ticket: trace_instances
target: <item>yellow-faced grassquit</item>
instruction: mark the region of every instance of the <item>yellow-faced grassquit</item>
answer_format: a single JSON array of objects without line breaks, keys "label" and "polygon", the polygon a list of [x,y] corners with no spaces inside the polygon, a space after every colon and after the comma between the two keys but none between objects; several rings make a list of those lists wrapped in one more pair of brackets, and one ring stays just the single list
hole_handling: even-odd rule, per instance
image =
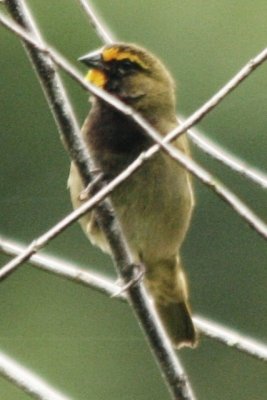
[{"label": "yellow-faced grassquit", "polygon": [[[186,280],[179,253],[190,223],[194,200],[190,178],[187,171],[165,153],[160,151],[114,191],[111,196],[112,203],[135,262],[145,265],[145,284],[154,301],[157,312],[174,346],[179,347],[186,345],[193,346],[196,342],[196,332],[191,318]],[[160,60],[146,50],[134,44],[114,43],[79,59],[90,68],[86,77],[90,82],[104,89],[136,110],[163,136],[177,126],[175,94],[175,85],[171,76]],[[93,97],[92,107],[82,129],[82,134],[94,163],[109,181],[123,170],[142,152],[154,144],[147,134],[128,116],[124,115],[99,98]],[[93,244],[98,246],[105,252],[110,253],[109,247],[92,211],[81,218],[80,222],[85,233]],[[73,206],[77,207],[84,201],[80,195],[84,188],[74,164],[71,164],[69,184]],[[173,144],[184,153],[189,153],[186,136],[182,135]]]}]

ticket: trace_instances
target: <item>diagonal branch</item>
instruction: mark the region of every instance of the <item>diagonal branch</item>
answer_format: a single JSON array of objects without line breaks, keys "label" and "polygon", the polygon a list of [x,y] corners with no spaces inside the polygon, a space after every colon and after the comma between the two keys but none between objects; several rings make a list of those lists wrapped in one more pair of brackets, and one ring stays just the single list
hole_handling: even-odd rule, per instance
[{"label": "diagonal branch", "polygon": [[103,42],[108,44],[113,42],[112,36],[110,32],[109,33],[107,28],[97,15],[94,10],[92,6],[85,0],[78,0],[78,2],[81,6],[85,12],[88,17],[90,23],[93,28],[97,33],[99,37]]},{"label": "diagonal branch", "polygon": [[[126,301],[126,297],[124,293],[118,293],[119,287],[109,279],[94,272],[81,268],[69,263],[65,260],[60,259],[46,255],[33,255],[29,261],[33,265],[47,272],[52,273],[69,280],[93,289],[117,300]],[[194,316],[194,322],[198,330],[204,335],[240,351],[260,360],[267,362],[267,347],[266,345],[227,328],[200,316]],[[0,240],[0,252],[13,256],[20,254],[26,247],[13,241],[2,238]]]},{"label": "diagonal branch", "polygon": [[194,321],[199,330],[204,334],[212,339],[214,339],[228,346],[236,349],[241,352],[248,354],[262,361],[267,362],[267,346],[264,344],[249,337],[242,335],[239,333],[207,319],[199,316],[195,316]]},{"label": "diagonal branch", "polygon": [[54,388],[52,387],[34,373],[23,366],[5,354],[0,351],[0,375],[16,385],[18,388],[22,389],[24,393],[33,398],[39,400],[71,400],[69,396],[64,395]]},{"label": "diagonal branch", "polygon": [[[28,261],[30,264],[40,269],[72,281],[94,289],[111,297],[121,300],[126,300],[126,297],[124,293],[118,293],[119,287],[108,278],[94,272],[89,272],[87,268],[81,268],[66,261],[46,254],[34,254]],[[26,250],[26,246],[0,236],[0,253],[2,253],[11,256],[15,256],[20,254]]]},{"label": "diagonal branch", "polygon": [[[36,48],[49,55],[54,62],[66,71],[85,88],[95,95],[100,97],[119,110],[124,113],[131,116],[157,143],[144,153],[139,156],[126,170],[126,177],[140,167],[144,161],[152,157],[158,151],[162,148],[173,158],[175,159],[211,189],[239,214],[256,232],[267,239],[267,225],[254,213],[241,200],[203,168],[198,165],[195,161],[189,158],[177,149],[167,144],[176,138],[184,132],[192,127],[195,123],[199,121],[218,104],[224,99],[226,95],[236,87],[258,66],[267,59],[267,49],[263,50],[253,61],[248,63],[240,72],[207,102],[194,113],[188,119],[162,139],[161,135],[146,121],[137,113],[120,101],[99,88],[84,81],[77,72],[63,57],[52,51],[48,50],[47,46],[41,45],[35,40],[13,25],[12,25],[1,15],[0,21],[3,25],[17,34]],[[118,176],[118,185],[123,178],[124,172]]]},{"label": "diagonal branch", "polygon": [[267,175],[263,172],[257,169],[250,166],[250,165],[229,152],[203,135],[203,133],[198,129],[194,128],[188,130],[187,133],[193,143],[216,160],[229,167],[236,172],[255,183],[259,185],[264,189],[267,189]]}]

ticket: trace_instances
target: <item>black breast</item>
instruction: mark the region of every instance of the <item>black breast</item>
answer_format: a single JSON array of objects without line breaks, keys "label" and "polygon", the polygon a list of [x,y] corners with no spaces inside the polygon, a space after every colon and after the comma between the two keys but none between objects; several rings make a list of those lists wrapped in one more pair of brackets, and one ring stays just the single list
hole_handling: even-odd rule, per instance
[{"label": "black breast", "polygon": [[110,106],[97,99],[89,115],[89,117],[84,127],[83,132],[86,140],[92,153],[98,154],[112,153],[115,155],[121,155],[129,158],[129,161],[135,158],[143,151],[149,147],[152,143],[151,139],[147,135],[132,119],[124,115]]}]

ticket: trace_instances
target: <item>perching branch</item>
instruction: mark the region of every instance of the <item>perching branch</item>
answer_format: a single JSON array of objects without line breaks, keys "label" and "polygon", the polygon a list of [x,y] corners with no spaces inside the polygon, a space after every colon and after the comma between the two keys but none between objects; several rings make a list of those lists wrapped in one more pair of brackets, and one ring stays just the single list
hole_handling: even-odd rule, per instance
[{"label": "perching branch", "polygon": [[16,385],[16,386],[24,391],[28,395],[35,399],[40,400],[71,400],[69,396],[64,395],[54,388],[52,387],[34,373],[21,365],[16,361],[11,358],[4,353],[0,352],[0,375]]},{"label": "perching branch", "polygon": [[[152,352],[160,368],[173,399],[180,400],[193,400],[194,396],[188,382],[181,365],[162,326],[141,282],[139,280],[133,285],[129,285],[127,291],[127,297],[147,337]],[[26,43],[26,48],[41,81],[49,103],[54,111],[54,115],[69,152],[77,167],[85,186],[91,182],[92,178],[90,173],[89,156],[78,131],[67,97],[62,95],[63,87],[51,59],[32,46]],[[96,207],[97,220],[110,246],[117,270],[124,284],[131,282],[135,277],[137,271],[115,216],[110,202],[106,200]],[[7,7],[14,19],[31,33],[38,43],[43,41],[25,4],[20,0],[6,0]],[[65,133],[64,128],[67,120],[69,131]]]},{"label": "perching branch", "polygon": [[[126,297],[124,293],[119,293],[119,287],[109,279],[94,272],[87,269],[80,268],[64,260],[52,257],[46,254],[44,255],[33,255],[29,261],[30,263],[38,268],[66,279],[93,289],[99,292],[118,300],[126,301]],[[230,330],[216,323],[196,315],[193,319],[198,330],[204,335],[240,351],[260,360],[267,362],[267,346],[251,338],[248,338],[232,330]],[[20,254],[26,247],[13,241],[2,238],[0,240],[0,252],[12,256]]]},{"label": "perching branch", "polygon": [[267,58],[267,48],[263,51],[251,61],[230,81],[207,102],[194,113],[188,119],[162,139],[161,135],[145,120],[136,112],[115,98],[99,88],[84,81],[76,71],[68,63],[63,57],[49,50],[47,46],[41,45],[31,37],[28,37],[14,26],[11,27],[9,22],[1,15],[0,22],[28,42],[28,41],[41,51],[49,55],[54,62],[55,62],[67,72],[84,87],[93,94],[101,98],[122,112],[132,117],[154,140],[157,144],[153,146],[144,153],[127,168],[127,170],[131,169],[132,174],[144,161],[152,157],[161,148],[169,154],[172,158],[176,160],[211,189],[240,215],[255,231],[266,239],[267,237],[267,226],[247,205],[203,168],[199,166],[196,162],[188,157],[183,153],[169,144],[169,143],[198,122],[232,91],[236,87],[257,67],[263,63]]}]

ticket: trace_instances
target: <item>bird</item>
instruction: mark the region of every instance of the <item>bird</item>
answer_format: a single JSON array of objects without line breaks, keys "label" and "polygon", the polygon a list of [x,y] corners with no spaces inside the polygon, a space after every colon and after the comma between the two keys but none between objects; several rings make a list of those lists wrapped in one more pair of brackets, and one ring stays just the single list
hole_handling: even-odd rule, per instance
[{"label": "bird", "polygon": [[[135,262],[144,265],[144,283],[153,302],[159,318],[174,348],[179,348],[184,346],[195,347],[199,339],[193,322],[186,277],[181,259],[181,247],[190,225],[194,203],[194,197],[191,178],[188,172],[167,154],[162,149],[111,193],[110,198],[123,233]],[[159,58],[139,45],[129,43],[115,42],[89,53],[78,59],[89,68],[84,79],[114,96],[137,112],[151,124],[163,137],[177,126],[175,83],[170,73]],[[91,108],[81,130],[83,138],[95,167],[102,175],[107,182],[114,178],[154,143],[148,135],[129,115],[125,115],[97,96],[91,96]],[[86,235],[93,245],[98,246],[102,251],[111,255],[111,250],[92,210],[83,216],[79,221]],[[81,194],[85,189],[75,164],[72,161],[68,183],[73,208],[79,207],[85,200]],[[179,150],[190,156],[190,151],[186,136],[184,133],[172,143]]]}]

